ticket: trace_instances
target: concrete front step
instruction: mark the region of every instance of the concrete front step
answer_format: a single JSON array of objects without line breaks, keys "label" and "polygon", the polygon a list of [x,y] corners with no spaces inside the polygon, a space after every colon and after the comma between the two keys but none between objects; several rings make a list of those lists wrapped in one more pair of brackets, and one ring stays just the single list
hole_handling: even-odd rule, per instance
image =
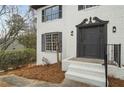
[{"label": "concrete front step", "polygon": [[82,74],[75,72],[68,72],[68,70],[65,74],[65,77],[69,79],[81,82],[89,84],[103,87],[104,85],[105,87],[105,78],[103,77],[104,78],[100,77],[87,74]]},{"label": "concrete front step", "polygon": [[106,68],[102,65],[101,64],[97,65],[93,66],[95,65],[89,64],[85,65],[84,63],[79,64],[77,63],[72,63],[68,66],[71,68],[85,69],[91,70],[97,72],[98,72],[98,71],[102,73],[103,71],[104,73],[104,68]]},{"label": "concrete front step", "polygon": [[93,63],[83,62],[78,62],[80,61],[74,62],[72,60],[71,65],[75,65],[78,66],[76,65],[83,67],[93,68],[101,70],[104,69],[104,65],[100,64]]},{"label": "concrete front step", "polygon": [[90,68],[86,66],[77,65],[71,64],[69,67],[68,72],[76,72],[82,74],[86,74],[96,76],[103,78],[105,77],[105,70],[103,68],[99,69],[93,68],[95,67],[90,67]]},{"label": "concrete front step", "polygon": [[71,62],[69,66],[68,67],[66,74],[65,72],[65,77],[69,79],[85,83],[97,86],[105,86],[105,69],[103,65],[101,64],[90,63],[84,62]]},{"label": "concrete front step", "polygon": [[103,63],[103,61],[101,62],[101,59],[100,61],[99,59],[100,63],[96,63],[94,62],[98,60],[91,59],[89,60],[90,59],[86,60],[88,59],[83,60],[85,59],[81,60],[70,60],[70,58],[63,60],[62,66],[62,70],[64,71],[68,71],[65,73],[65,77],[68,79],[73,80],[80,82],[85,83],[92,85],[99,86],[105,86],[105,68],[101,63]]}]

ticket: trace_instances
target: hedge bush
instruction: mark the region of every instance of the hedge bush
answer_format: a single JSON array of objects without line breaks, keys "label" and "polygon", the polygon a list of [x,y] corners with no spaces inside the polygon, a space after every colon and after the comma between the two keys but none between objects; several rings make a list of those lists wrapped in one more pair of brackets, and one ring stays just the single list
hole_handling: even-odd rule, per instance
[{"label": "hedge bush", "polygon": [[27,64],[32,63],[36,61],[36,53],[35,49],[23,49],[25,50],[16,51],[12,51],[0,52],[0,70],[8,70],[10,68],[15,69],[19,67],[23,66]]}]

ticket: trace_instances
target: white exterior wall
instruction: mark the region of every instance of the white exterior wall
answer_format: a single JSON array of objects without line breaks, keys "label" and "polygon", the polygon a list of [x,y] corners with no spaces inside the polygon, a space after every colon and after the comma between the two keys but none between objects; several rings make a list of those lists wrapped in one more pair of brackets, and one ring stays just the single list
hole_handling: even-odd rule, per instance
[{"label": "white exterior wall", "polygon": [[[121,55],[122,55],[121,60],[122,64],[124,64],[124,28],[124,6],[98,6],[83,10],[78,11],[78,6],[70,6],[64,5],[62,8],[62,14],[63,12],[62,19],[58,19],[50,21],[44,22],[42,24],[41,16],[42,18],[42,10],[43,8],[38,9],[37,12],[37,48],[37,62],[38,64],[42,64],[42,57],[48,58],[48,60],[52,63],[56,62],[56,53],[46,52],[42,52],[41,49],[41,35],[42,33],[53,32],[62,32],[62,52],[62,59],[64,59],[68,57],[75,57],[76,55],[76,31],[76,27],[74,27],[83,21],[83,19],[96,16],[97,17],[103,20],[108,21],[109,21],[107,28],[107,42],[111,44],[117,44],[121,43],[122,44]],[[112,32],[112,27],[115,26],[116,26],[117,30],[117,32],[115,33]],[[74,31],[74,36],[71,36],[71,31]],[[49,6],[44,7],[45,8]]]},{"label": "white exterior wall", "polygon": [[[56,53],[54,52],[42,52],[41,49],[42,49],[41,42],[41,34],[51,32],[62,32],[62,41],[63,47],[62,45],[63,56],[61,57],[65,58],[66,56],[66,42],[63,41],[66,41],[66,33],[63,33],[66,31],[65,24],[66,23],[65,20],[66,22],[65,18],[66,16],[64,12],[63,15],[62,19],[58,19],[50,21],[44,22],[42,24],[42,18],[41,20],[42,15],[42,11],[43,7],[42,9],[38,9],[37,12],[37,64],[42,64],[42,57],[44,57],[48,59],[48,60],[51,64],[56,62]],[[67,10],[64,10],[66,8],[64,7],[63,7],[63,11],[65,11]]]}]

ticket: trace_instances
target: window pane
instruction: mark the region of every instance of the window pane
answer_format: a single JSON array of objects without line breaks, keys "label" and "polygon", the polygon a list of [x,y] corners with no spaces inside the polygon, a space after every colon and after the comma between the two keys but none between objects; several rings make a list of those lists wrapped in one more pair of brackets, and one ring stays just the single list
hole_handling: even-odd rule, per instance
[{"label": "window pane", "polygon": [[51,34],[46,34],[46,50],[51,50]]},{"label": "window pane", "polygon": [[47,15],[51,15],[51,8],[47,8],[49,9],[46,9],[45,13],[46,17]]},{"label": "window pane", "polygon": [[56,51],[56,43],[53,43],[53,51]]},{"label": "window pane", "polygon": [[52,15],[52,19],[56,19],[59,18],[59,12],[58,14],[54,14]]},{"label": "window pane", "polygon": [[60,13],[59,12],[59,6],[54,6],[52,9],[52,14]]},{"label": "window pane", "polygon": [[58,41],[58,32],[57,34],[53,34],[52,38],[53,37],[52,43],[53,41],[53,49],[55,52]]},{"label": "window pane", "polygon": [[46,42],[51,42],[51,34],[47,34],[49,35],[46,35]]},{"label": "window pane", "polygon": [[58,41],[58,34],[53,34],[53,41],[54,43]]},{"label": "window pane", "polygon": [[46,43],[46,50],[52,50],[52,43]]}]

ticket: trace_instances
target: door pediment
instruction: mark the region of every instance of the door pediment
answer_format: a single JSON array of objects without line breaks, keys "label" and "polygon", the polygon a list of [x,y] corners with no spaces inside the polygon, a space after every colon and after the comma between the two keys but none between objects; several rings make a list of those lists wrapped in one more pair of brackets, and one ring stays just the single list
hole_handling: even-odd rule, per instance
[{"label": "door pediment", "polygon": [[101,18],[95,17],[91,18],[93,17],[88,18],[90,19],[86,18],[79,24],[75,26],[78,28],[82,27],[86,27],[95,26],[107,24],[109,21],[105,21],[100,19]]}]

